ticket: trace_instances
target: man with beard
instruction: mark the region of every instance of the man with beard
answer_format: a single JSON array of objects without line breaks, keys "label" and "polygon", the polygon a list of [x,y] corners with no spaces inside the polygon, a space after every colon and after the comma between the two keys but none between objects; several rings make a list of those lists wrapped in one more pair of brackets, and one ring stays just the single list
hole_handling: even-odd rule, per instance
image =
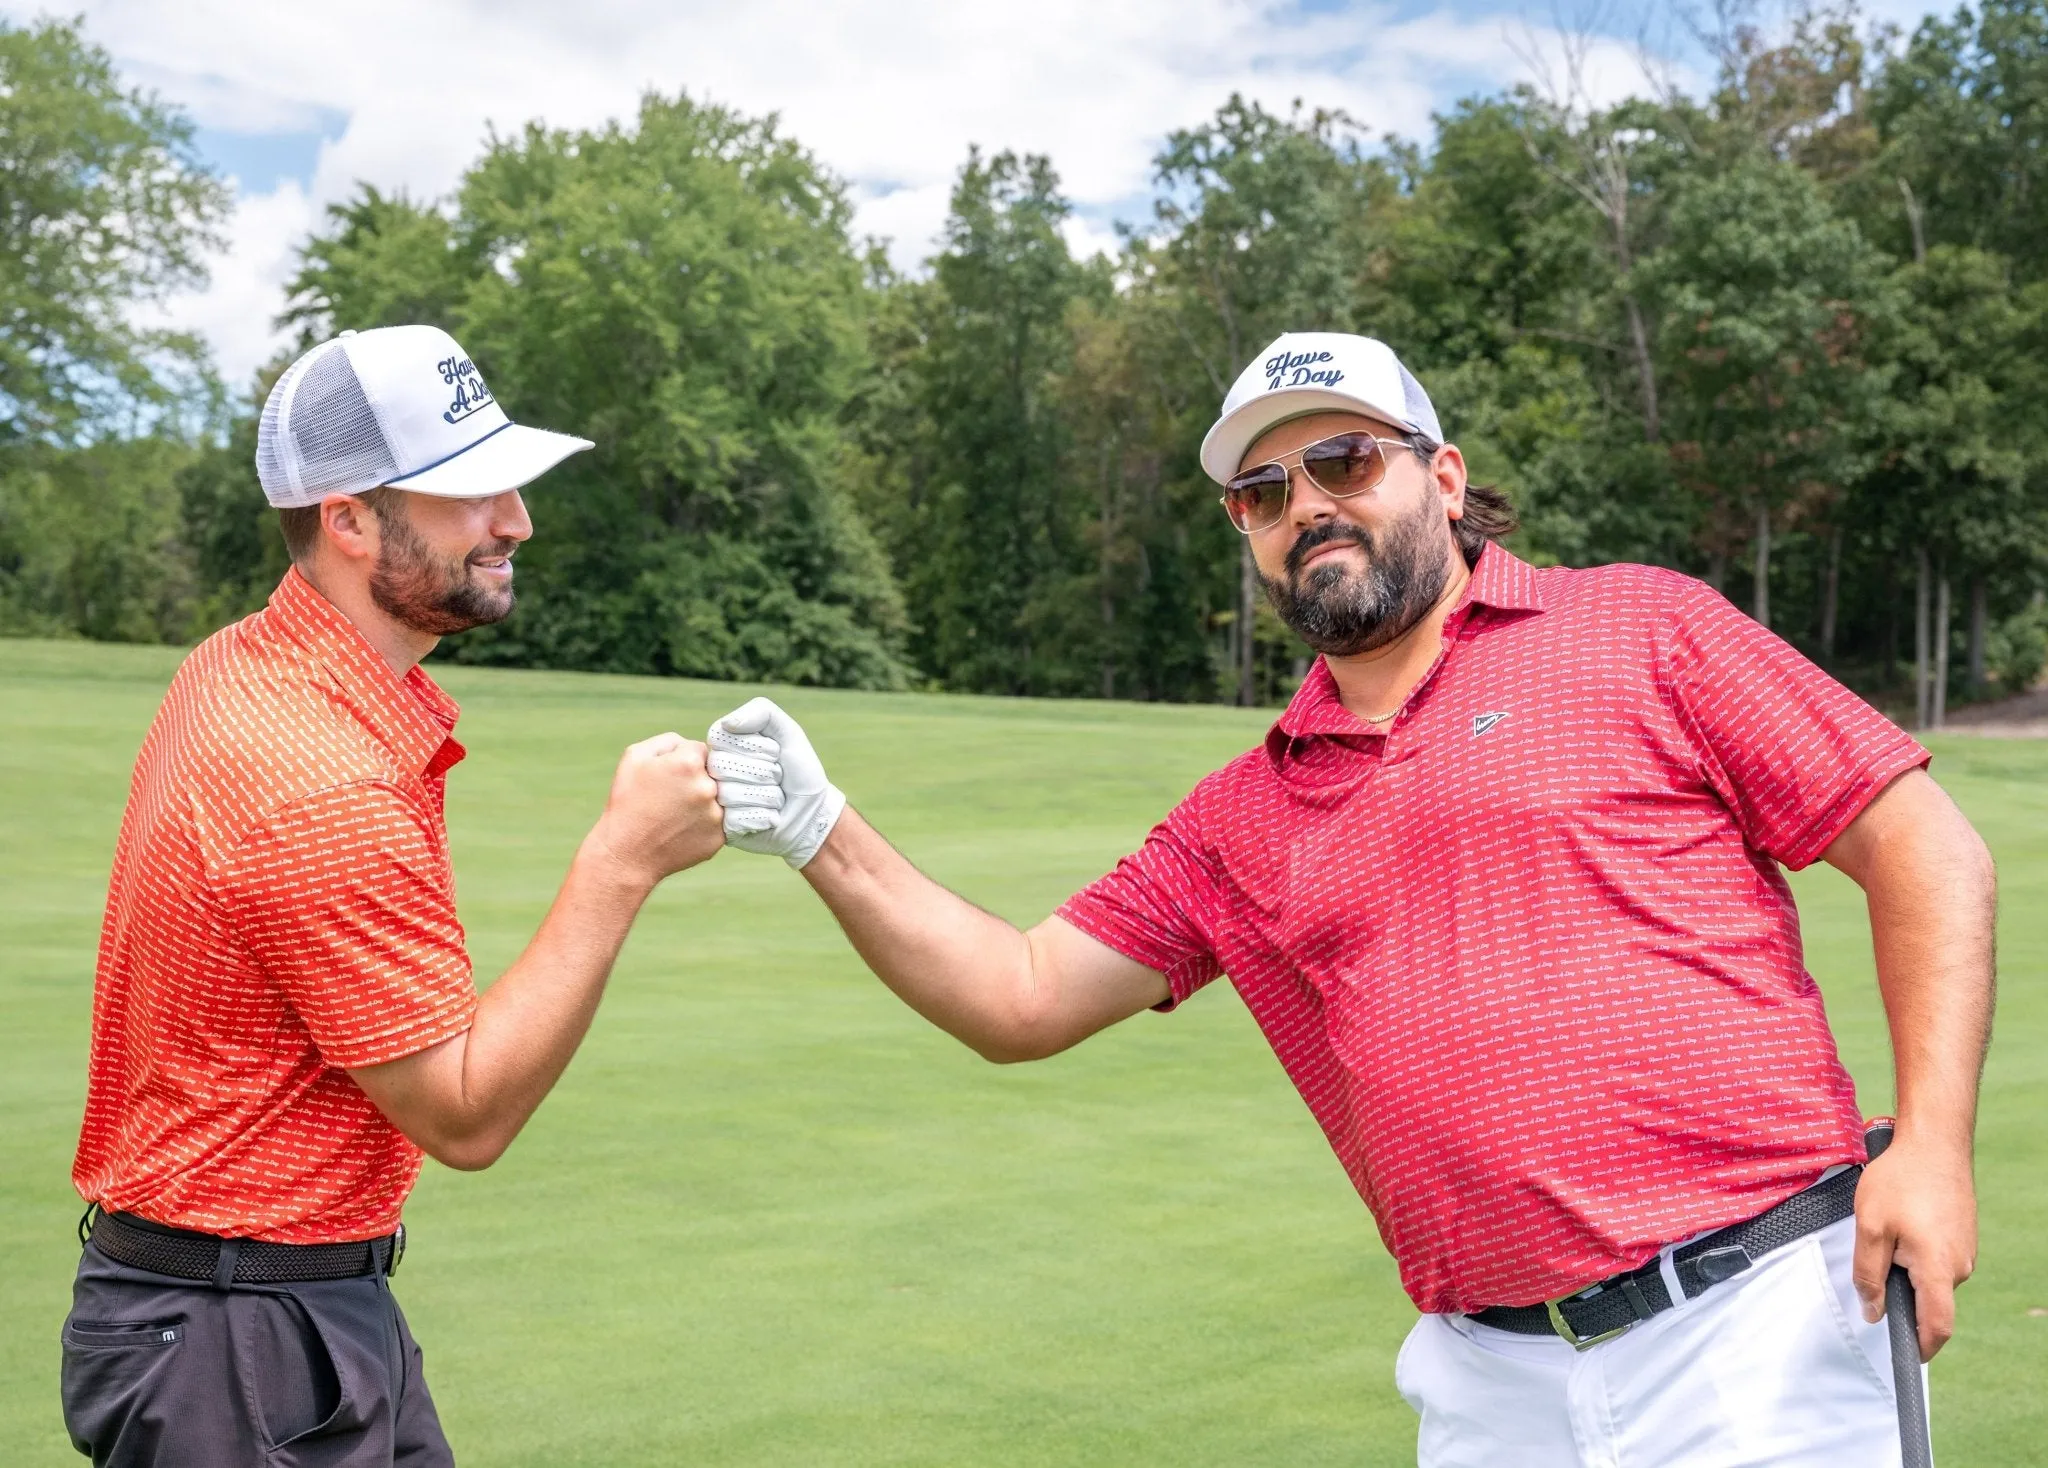
[{"label": "man with beard", "polygon": [[[875,972],[920,1013],[994,1061],[1047,1057],[1144,1008],[1171,1009],[1227,971],[1372,1212],[1421,1316],[1395,1366],[1426,1465],[1830,1465],[1899,1462],[1881,1282],[1896,1259],[1919,1287],[1923,1355],[1947,1339],[1976,1248],[1971,1158],[1975,1094],[1991,1016],[1993,873],[1984,845],[1925,771],[1925,750],[1700,582],[1645,566],[1536,570],[1494,542],[1514,524],[1504,497],[1470,483],[1420,384],[1379,341],[1302,333],[1277,340],[1237,381],[1201,450],[1276,608],[1321,657],[1261,745],[1200,783],[1130,858],[1025,933],[928,881],[849,809],[797,724],[763,699],[722,718],[709,735],[730,842],[798,865]],[[1897,1140],[1867,1168],[1855,1092],[1837,1057],[1781,870],[1825,859],[1863,886],[1896,1056]]]},{"label": "man with beard", "polygon": [[452,1463],[411,1335],[386,1283],[403,1250],[400,1213],[426,1153],[460,1170],[491,1166],[539,1105],[580,1044],[633,918],[657,882],[718,850],[720,813],[700,746],[669,732],[631,746],[546,918],[522,955],[479,999],[458,921],[442,806],[458,708],[418,665],[442,636],[503,619],[514,606],[512,556],[532,531],[518,488],[590,442],[511,424],[455,341],[435,328],[411,326],[344,334],[294,362],[271,392],[260,422],[257,467],[294,562],[265,609],[203,642],[179,669],[140,753],[116,852],[97,967],[87,1104],[72,1178],[90,1207],[63,1351],[62,1396],[70,1437],[97,1465],[237,1468],[284,1464],[423,1468]]}]

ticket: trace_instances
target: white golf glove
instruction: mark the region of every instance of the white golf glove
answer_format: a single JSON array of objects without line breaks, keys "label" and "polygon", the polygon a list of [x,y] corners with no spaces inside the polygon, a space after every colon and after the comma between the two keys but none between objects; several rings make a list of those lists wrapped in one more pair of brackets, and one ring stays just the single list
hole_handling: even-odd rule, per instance
[{"label": "white golf glove", "polygon": [[818,853],[845,808],[846,796],[827,780],[822,764],[800,725],[771,700],[758,696],[712,724],[708,733],[709,771],[717,783],[727,844],[756,853],[782,856],[792,868],[801,869]]}]

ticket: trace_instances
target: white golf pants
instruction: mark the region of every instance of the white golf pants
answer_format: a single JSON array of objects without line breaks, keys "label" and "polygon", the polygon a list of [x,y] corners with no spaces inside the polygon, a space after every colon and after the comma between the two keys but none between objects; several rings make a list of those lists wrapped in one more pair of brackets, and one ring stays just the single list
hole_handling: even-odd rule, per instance
[{"label": "white golf pants", "polygon": [[[1396,1363],[1396,1387],[1420,1415],[1419,1468],[1898,1468],[1900,1453],[1887,1328],[1864,1323],[1851,1280],[1852,1218],[1771,1253],[1750,1270],[1584,1353],[1560,1339],[1519,1336],[1476,1324],[1461,1315],[1425,1315],[1408,1335]],[[1666,1250],[1665,1275],[1674,1299],[1680,1296]]]}]

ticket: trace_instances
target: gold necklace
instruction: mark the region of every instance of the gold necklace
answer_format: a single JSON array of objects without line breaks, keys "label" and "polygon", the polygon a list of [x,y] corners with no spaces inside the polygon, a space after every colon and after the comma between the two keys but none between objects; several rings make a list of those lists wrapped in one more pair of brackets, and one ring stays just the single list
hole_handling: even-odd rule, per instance
[{"label": "gold necklace", "polygon": [[1401,710],[1397,707],[1396,709],[1384,714],[1373,716],[1360,715],[1361,721],[1373,725],[1383,724],[1395,718]]}]

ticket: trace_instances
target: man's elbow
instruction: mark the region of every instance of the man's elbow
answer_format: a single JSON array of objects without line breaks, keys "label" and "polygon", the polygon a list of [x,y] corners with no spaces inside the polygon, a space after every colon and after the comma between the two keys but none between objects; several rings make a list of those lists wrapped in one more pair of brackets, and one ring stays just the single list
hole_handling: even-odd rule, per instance
[{"label": "man's elbow", "polygon": [[1049,1058],[1071,1047],[1078,1039],[1047,987],[1035,982],[1020,991],[998,1023],[971,1037],[962,1037],[983,1058],[995,1064],[1008,1065]]},{"label": "man's elbow", "polygon": [[1997,870],[1995,860],[1987,844],[1973,826],[1966,823],[1973,876],[1987,895],[1995,899],[1997,887]]},{"label": "man's elbow", "polygon": [[408,1131],[407,1135],[421,1150],[445,1167],[462,1172],[478,1172],[489,1168],[501,1158],[509,1147],[512,1137],[492,1128],[473,1129],[441,1127]]},{"label": "man's elbow", "polygon": [[1996,906],[1997,872],[1995,860],[1986,842],[1965,815],[1951,804],[1951,816],[1945,844],[1949,878],[1963,894],[1980,900],[1988,906]]},{"label": "man's elbow", "polygon": [[506,1151],[505,1146],[471,1142],[445,1143],[421,1148],[436,1161],[453,1170],[468,1172],[479,1172],[492,1166]]},{"label": "man's elbow", "polygon": [[998,1034],[977,1037],[967,1042],[983,1059],[998,1065],[1010,1065],[1048,1058],[1070,1047],[1071,1042],[1028,1030],[1007,1030]]}]

